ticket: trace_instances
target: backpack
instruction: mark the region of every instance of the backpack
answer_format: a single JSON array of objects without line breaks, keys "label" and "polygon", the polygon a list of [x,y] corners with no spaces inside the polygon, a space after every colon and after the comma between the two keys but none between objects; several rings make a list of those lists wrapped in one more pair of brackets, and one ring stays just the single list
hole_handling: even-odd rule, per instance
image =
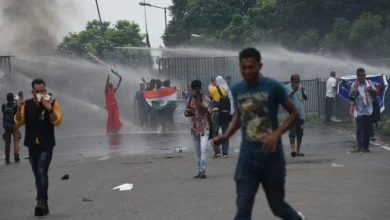
[{"label": "backpack", "polygon": [[14,112],[14,105],[11,105],[8,103],[4,105],[5,107],[3,113],[3,128],[9,129],[13,129],[14,127],[14,114],[15,116],[16,112]]},{"label": "backpack", "polygon": [[230,100],[228,96],[229,95],[223,95],[221,91],[219,86],[216,86],[217,89],[220,96],[220,100],[218,108],[219,108],[219,116],[221,120],[228,120],[230,119],[230,115],[231,107]]}]

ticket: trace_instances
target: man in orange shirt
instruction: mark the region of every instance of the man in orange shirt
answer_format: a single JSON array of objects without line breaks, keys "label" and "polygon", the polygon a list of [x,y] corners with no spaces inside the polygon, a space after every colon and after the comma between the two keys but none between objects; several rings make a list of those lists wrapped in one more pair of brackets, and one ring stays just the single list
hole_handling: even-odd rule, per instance
[{"label": "man in orange shirt", "polygon": [[47,93],[45,82],[41,79],[34,79],[31,84],[33,98],[25,101],[23,97],[19,97],[17,113],[14,118],[15,125],[19,127],[25,124],[25,134],[24,145],[29,149],[29,159],[35,178],[37,193],[37,204],[35,208],[35,216],[44,216],[49,214],[48,199],[48,171],[51,161],[55,144],[55,138],[54,127],[59,126],[62,122],[62,117],[58,102],[57,100],[53,100]]}]

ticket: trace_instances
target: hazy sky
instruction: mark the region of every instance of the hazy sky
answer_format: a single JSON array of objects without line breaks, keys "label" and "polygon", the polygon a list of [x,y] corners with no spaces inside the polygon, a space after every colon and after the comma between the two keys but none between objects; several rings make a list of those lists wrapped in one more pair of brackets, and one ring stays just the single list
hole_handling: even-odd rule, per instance
[{"label": "hazy sky", "polygon": [[[145,24],[143,7],[139,5],[139,0],[98,0],[101,16],[103,21],[109,21],[114,22],[123,19],[133,21],[139,24],[142,32],[145,33]],[[78,8],[77,16],[71,18],[71,22],[67,23],[67,27],[73,32],[82,30],[88,20],[98,19],[98,17],[95,0],[78,0],[76,4]],[[161,37],[165,29],[164,10],[156,8],[146,7],[147,14],[148,30],[149,30],[150,40],[152,47],[157,47],[163,44]],[[173,2],[170,0],[147,0],[147,2],[157,6],[164,7],[170,6]],[[167,11],[168,21],[170,20],[168,9]]]}]

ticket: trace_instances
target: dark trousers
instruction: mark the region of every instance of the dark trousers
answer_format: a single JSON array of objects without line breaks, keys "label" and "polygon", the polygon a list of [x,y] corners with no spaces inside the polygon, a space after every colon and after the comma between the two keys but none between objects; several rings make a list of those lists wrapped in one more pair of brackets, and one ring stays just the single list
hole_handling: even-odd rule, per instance
[{"label": "dark trousers", "polygon": [[29,160],[34,174],[37,193],[37,195],[36,199],[38,200],[43,199],[47,200],[48,198],[48,188],[49,184],[48,179],[48,171],[51,161],[53,152],[52,148],[44,149],[46,148],[41,148],[38,146],[31,146],[33,147],[29,147]]},{"label": "dark trousers", "polygon": [[326,107],[325,118],[325,122],[329,122],[331,121],[331,117],[333,112],[333,108],[335,100],[335,98],[326,97]]},{"label": "dark trousers", "polygon": [[234,220],[252,220],[252,211],[256,194],[260,184],[262,185],[271,210],[275,216],[285,220],[300,220],[302,219],[294,209],[290,205],[285,202],[285,185],[286,167],[284,156],[282,152],[266,153],[257,153],[257,154],[241,149],[235,173],[236,188],[237,198],[236,202],[237,206],[237,213]]},{"label": "dark trousers", "polygon": [[[226,132],[229,126],[229,120],[223,120],[223,118],[221,118],[219,113],[218,111],[214,111],[213,113],[212,111],[212,120],[213,132],[215,137],[218,136],[219,129],[221,128],[223,134]],[[228,155],[229,143],[228,139],[227,141],[222,144],[222,154],[224,155]],[[221,152],[220,147],[215,147],[214,149],[214,153],[216,154],[220,154]]]},{"label": "dark trousers", "polygon": [[372,126],[371,134],[371,138],[374,138],[375,136],[375,128],[376,130],[378,126],[377,123],[373,123]]},{"label": "dark trousers", "polygon": [[148,109],[145,107],[139,107],[138,110],[139,115],[140,125],[141,128],[145,128],[148,127]]},{"label": "dark trousers", "polygon": [[291,127],[289,131],[290,145],[291,145],[295,144],[295,140],[297,140],[297,143],[302,143],[303,136],[304,132],[304,121],[303,119],[299,119],[296,123],[296,124]]},{"label": "dark trousers", "polygon": [[364,115],[362,116],[358,116],[356,119],[356,123],[357,127],[356,132],[356,136],[359,150],[360,149],[369,150],[370,137],[372,133],[372,128],[373,126],[372,119],[371,115]]}]

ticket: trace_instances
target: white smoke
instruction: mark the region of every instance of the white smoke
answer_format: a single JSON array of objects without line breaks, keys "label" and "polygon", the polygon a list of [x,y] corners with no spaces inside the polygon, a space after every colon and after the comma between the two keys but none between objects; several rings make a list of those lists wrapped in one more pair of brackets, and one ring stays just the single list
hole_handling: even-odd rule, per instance
[{"label": "white smoke", "polygon": [[1,36],[0,47],[1,54],[10,53],[46,53],[51,52],[56,49],[59,37],[58,36],[62,29],[66,28],[67,15],[71,12],[75,13],[74,0],[68,0],[64,1],[58,0],[1,0],[0,9],[0,32]]}]

